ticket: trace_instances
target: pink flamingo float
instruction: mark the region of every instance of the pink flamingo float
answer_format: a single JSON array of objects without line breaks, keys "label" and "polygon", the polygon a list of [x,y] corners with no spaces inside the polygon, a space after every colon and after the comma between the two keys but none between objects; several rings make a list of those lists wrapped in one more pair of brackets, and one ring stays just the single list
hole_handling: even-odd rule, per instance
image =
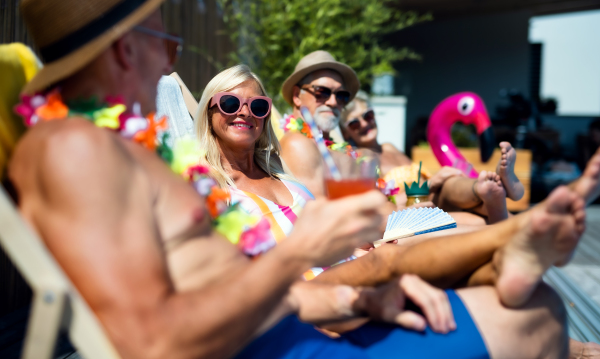
[{"label": "pink flamingo float", "polygon": [[451,96],[443,100],[433,111],[430,117],[427,130],[427,137],[434,154],[438,160],[441,166],[450,166],[461,169],[468,177],[474,178],[478,178],[478,173],[473,167],[461,154],[451,139],[451,129],[453,124],[459,121],[467,125],[474,125],[479,138],[481,158],[482,162],[487,162],[491,156],[495,147],[493,131],[489,117],[485,106],[481,98],[474,93],[468,92],[463,92]]}]

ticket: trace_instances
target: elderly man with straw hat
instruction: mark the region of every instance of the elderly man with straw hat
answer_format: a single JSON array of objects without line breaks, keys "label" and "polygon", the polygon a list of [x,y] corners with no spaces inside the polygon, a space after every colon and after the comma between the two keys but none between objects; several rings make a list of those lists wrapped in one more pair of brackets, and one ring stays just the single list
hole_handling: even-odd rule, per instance
[{"label": "elderly man with straw hat", "polygon": [[[290,237],[253,262],[217,233],[219,221],[212,218],[223,193],[197,193],[201,186],[190,186],[181,176],[198,185],[205,169],[193,160],[200,157],[189,142],[170,148],[158,140],[166,121],[153,118],[157,84],[162,74],[170,71],[182,41],[164,33],[159,8],[162,0],[22,0],[21,11],[46,65],[30,82],[16,110],[31,127],[16,147],[8,173],[17,190],[21,214],[40,234],[48,248],[100,320],[122,358],[223,358],[235,355],[246,358],[360,358],[408,356],[437,357],[451,353],[467,357],[486,357],[488,349],[495,355],[508,357],[519,348],[526,357],[565,352],[564,313],[555,294],[545,287],[527,293],[526,311],[500,308],[494,288],[467,289],[453,299],[414,276],[407,275],[376,288],[297,281],[311,267],[326,266],[348,256],[359,245],[377,237],[381,218],[375,211],[386,199],[375,191],[334,201],[320,200],[307,204]],[[418,332],[370,323],[336,341],[315,331],[309,323],[322,324],[357,318],[374,318],[424,332]],[[547,221],[573,227],[572,214],[560,206]],[[424,315],[404,309],[405,300],[412,298]],[[465,308],[477,313],[482,335]],[[324,85],[337,94],[343,89],[331,82]],[[317,94],[317,84],[311,79],[307,91]],[[340,77],[330,79],[341,85]]]},{"label": "elderly man with straw hat", "polygon": [[[336,61],[332,55],[325,51],[319,50],[308,54],[299,61],[294,71],[285,81],[282,86],[282,94],[284,98],[293,108],[292,114],[281,120],[285,134],[281,140],[282,150],[282,157],[293,174],[317,197],[324,195],[323,179],[324,175],[320,153],[315,145],[307,125],[302,119],[300,107],[305,106],[313,115],[315,121],[330,148],[335,146],[330,137],[330,132],[338,128],[341,112],[344,107],[352,100],[360,88],[360,82],[354,70],[346,64]],[[331,152],[337,162],[345,160],[340,153]]]}]

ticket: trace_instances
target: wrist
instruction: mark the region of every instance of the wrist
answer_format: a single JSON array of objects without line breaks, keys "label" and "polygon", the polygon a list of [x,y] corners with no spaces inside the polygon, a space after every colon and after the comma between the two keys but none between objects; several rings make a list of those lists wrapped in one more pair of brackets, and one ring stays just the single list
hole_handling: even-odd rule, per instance
[{"label": "wrist", "polygon": [[290,236],[286,240],[281,242],[269,252],[275,254],[285,268],[297,271],[298,273],[298,277],[305,273],[309,269],[315,266],[312,258],[294,245],[295,240]]},{"label": "wrist", "polygon": [[350,302],[351,307],[352,315],[356,317],[369,317],[368,310],[370,303],[372,294],[376,289],[369,287],[360,287],[358,288],[352,288],[354,291],[354,297],[351,303]]},{"label": "wrist", "polygon": [[345,285],[336,285],[334,289],[336,311],[343,317],[358,317],[363,315],[362,308],[361,304],[359,303],[363,289],[361,288],[357,288]]}]

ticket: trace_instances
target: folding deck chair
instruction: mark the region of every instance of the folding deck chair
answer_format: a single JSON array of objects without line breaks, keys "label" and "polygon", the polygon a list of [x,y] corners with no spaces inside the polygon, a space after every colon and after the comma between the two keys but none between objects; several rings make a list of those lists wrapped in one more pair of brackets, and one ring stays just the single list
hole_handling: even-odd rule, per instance
[{"label": "folding deck chair", "polygon": [[119,357],[95,315],[70,281],[38,236],[22,218],[4,189],[0,185],[0,244],[31,288],[33,292],[32,306],[22,353],[22,359],[48,359],[52,358],[59,333],[67,332],[72,344],[85,359],[115,359]]}]

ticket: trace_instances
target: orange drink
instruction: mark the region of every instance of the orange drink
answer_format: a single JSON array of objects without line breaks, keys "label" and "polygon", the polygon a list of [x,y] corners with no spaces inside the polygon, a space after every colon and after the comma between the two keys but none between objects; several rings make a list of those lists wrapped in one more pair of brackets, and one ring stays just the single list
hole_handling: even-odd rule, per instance
[{"label": "orange drink", "polygon": [[341,197],[363,193],[375,188],[375,178],[369,178],[343,179],[339,181],[329,178],[327,178],[325,182],[329,200],[330,199],[336,199]]}]

